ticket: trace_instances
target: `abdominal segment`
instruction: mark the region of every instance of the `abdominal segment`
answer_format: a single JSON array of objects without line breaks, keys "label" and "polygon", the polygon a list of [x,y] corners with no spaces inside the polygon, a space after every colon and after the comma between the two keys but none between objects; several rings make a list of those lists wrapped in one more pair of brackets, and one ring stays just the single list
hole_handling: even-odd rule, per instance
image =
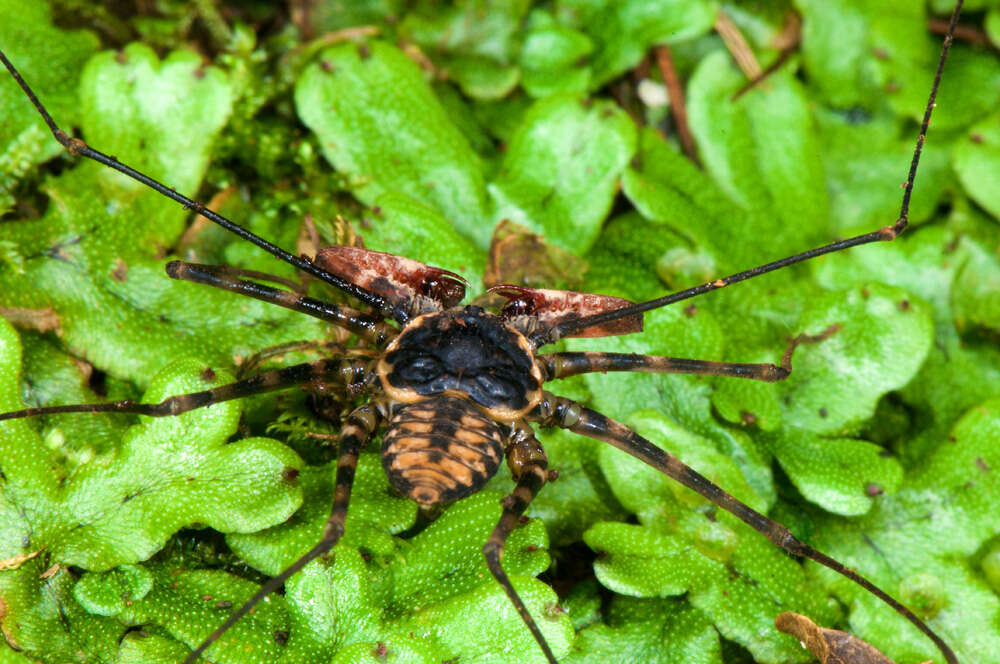
[{"label": "abdominal segment", "polygon": [[383,440],[382,462],[391,482],[396,489],[421,504],[428,505],[457,500],[478,491],[497,471],[504,454],[503,437],[497,424],[464,398],[443,395],[401,407],[391,420]]}]

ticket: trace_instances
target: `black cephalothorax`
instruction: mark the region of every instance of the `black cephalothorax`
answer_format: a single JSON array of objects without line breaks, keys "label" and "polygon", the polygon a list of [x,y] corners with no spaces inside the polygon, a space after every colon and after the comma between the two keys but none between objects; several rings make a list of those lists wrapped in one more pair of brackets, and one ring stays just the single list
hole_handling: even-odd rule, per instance
[{"label": "black cephalothorax", "polygon": [[819,336],[793,339],[780,364],[742,364],[614,353],[538,352],[541,347],[568,336],[615,335],[638,331],[644,312],[821,255],[872,242],[892,240],[906,228],[910,194],[942,70],[961,6],[957,3],[914,154],[898,220],[878,230],[827,245],[660,298],[636,304],[605,296],[504,285],[493,289],[510,300],[497,314],[474,306],[461,307],[465,287],[456,275],[406,258],[350,247],[328,247],[312,261],[289,253],[61,130],[3,53],[0,58],[58,139],[71,153],[90,158],[135,179],[363,303],[367,313],[262,284],[226,268],[175,261],[166,266],[169,277],[222,288],[304,313],[347,329],[371,349],[370,356],[319,360],[268,372],[213,389],[171,397],[153,405],[128,401],[32,408],[0,414],[0,420],[67,412],[123,412],[165,417],[226,400],[293,387],[337,383],[368,399],[349,414],[341,429],[333,505],[321,539],[310,551],[267,583],[192,651],[185,661],[193,662],[226,630],[311,561],[332,550],[343,534],[359,452],[381,430],[385,430],[382,451],[384,469],[398,490],[424,506],[455,500],[481,489],[506,458],[516,486],[503,503],[503,514],[483,548],[488,566],[550,662],[557,659],[500,565],[505,543],[525,510],[549,477],[546,456],[533,431],[533,425],[561,428],[606,442],[667,475],[739,518],[785,551],[818,562],[878,596],[935,642],[950,663],[958,662],[952,650],[924,621],[860,574],[800,541],[785,527],[744,504],[630,428],[580,404],[544,391],[544,382],[582,373],[616,371],[718,375],[765,381],[787,378],[795,345],[835,334],[835,325]]},{"label": "black cephalothorax", "polygon": [[534,361],[533,348],[524,336],[497,317],[478,307],[470,306],[460,309],[421,316],[410,323],[388,347],[377,368],[384,390],[392,399],[407,403],[446,393],[463,395],[485,410],[491,417],[503,421],[511,421],[524,416],[541,398],[542,375]]}]

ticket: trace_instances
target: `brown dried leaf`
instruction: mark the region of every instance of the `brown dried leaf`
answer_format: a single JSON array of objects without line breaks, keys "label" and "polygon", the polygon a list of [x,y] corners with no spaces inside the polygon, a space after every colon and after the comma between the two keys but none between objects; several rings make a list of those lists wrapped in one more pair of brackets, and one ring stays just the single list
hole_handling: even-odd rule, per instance
[{"label": "brown dried leaf", "polygon": [[6,559],[0,560],[0,570],[9,570],[16,569],[22,565],[22,564],[38,555],[43,549],[39,549],[32,552],[17,555]]},{"label": "brown dried leaf", "polygon": [[0,307],[0,315],[17,328],[35,330],[42,333],[51,331],[55,331],[57,335],[61,335],[60,324],[60,319],[54,308],[50,307],[38,309]]},{"label": "brown dried leaf", "polygon": [[775,618],[775,627],[780,631],[796,637],[811,652],[818,658],[821,664],[893,664],[895,663],[871,645],[847,633],[818,626],[807,616],[790,612],[784,612]]},{"label": "brown dried leaf", "polygon": [[484,287],[488,288],[500,284],[514,284],[534,288],[564,285],[571,289],[582,283],[582,276],[587,267],[585,261],[558,247],[546,243],[543,237],[505,218],[496,227],[491,241],[486,269],[483,278]]}]

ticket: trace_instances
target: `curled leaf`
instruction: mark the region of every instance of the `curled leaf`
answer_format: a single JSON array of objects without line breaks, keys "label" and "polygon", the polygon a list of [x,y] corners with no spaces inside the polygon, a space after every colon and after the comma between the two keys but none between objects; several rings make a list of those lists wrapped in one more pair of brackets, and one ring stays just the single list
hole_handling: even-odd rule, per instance
[{"label": "curled leaf", "polygon": [[782,612],[775,620],[775,627],[780,631],[796,637],[811,652],[818,658],[821,664],[895,664],[891,660],[871,645],[851,635],[841,631],[820,627],[806,616],[791,612]]},{"label": "curled leaf", "polygon": [[495,227],[489,249],[488,263],[482,280],[486,287],[507,283],[523,285],[533,288],[551,287],[561,285],[571,288],[579,287],[588,265],[584,260],[561,248],[547,243],[542,235],[534,234],[527,228],[504,218]]}]

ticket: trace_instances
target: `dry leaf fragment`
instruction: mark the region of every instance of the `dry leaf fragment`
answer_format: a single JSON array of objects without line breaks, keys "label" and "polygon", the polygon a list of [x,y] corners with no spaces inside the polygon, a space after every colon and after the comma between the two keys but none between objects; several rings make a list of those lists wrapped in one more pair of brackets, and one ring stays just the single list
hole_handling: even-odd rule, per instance
[{"label": "dry leaf fragment", "polygon": [[571,289],[583,283],[582,276],[588,267],[585,261],[562,249],[546,242],[543,237],[505,218],[495,228],[490,247],[487,267],[483,277],[483,283],[487,288],[500,284],[513,284],[536,288],[563,282]]},{"label": "dry leaf fragment", "polygon": [[22,565],[25,562],[35,557],[43,550],[39,549],[32,552],[16,555],[6,559],[0,560],[0,570],[9,570],[16,569]]},{"label": "dry leaf fragment", "polygon": [[57,335],[61,335],[60,318],[53,307],[47,307],[40,309],[0,307],[0,315],[17,328],[34,330],[42,333],[54,331]]},{"label": "dry leaf fragment", "polygon": [[780,631],[796,637],[811,652],[817,657],[821,664],[894,664],[894,662],[868,643],[842,631],[820,627],[806,616],[791,612],[784,612],[775,618],[775,627]]}]

